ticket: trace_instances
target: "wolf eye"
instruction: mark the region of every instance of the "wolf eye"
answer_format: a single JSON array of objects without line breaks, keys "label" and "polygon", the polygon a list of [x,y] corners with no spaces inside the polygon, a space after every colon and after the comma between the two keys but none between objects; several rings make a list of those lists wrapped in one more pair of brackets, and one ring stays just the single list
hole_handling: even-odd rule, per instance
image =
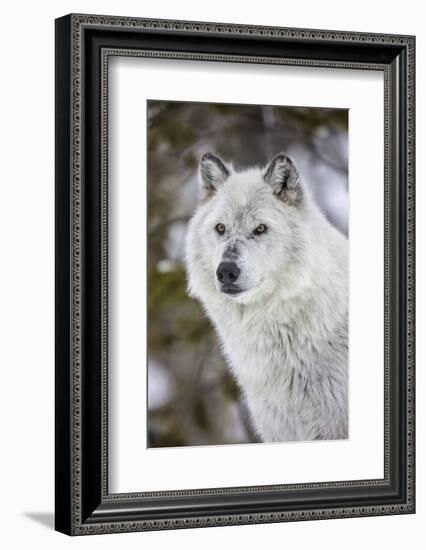
[{"label": "wolf eye", "polygon": [[259,224],[254,230],[254,234],[257,235],[259,235],[266,232],[267,226],[263,224]]},{"label": "wolf eye", "polygon": [[225,225],[221,223],[220,223],[215,226],[215,230],[216,230],[218,234],[223,235],[225,231]]}]

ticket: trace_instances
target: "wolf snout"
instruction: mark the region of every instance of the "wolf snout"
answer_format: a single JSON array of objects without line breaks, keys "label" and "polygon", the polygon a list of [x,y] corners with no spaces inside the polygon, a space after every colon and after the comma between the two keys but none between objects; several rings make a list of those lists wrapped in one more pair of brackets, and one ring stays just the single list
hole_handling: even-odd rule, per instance
[{"label": "wolf snout", "polygon": [[218,280],[222,285],[227,286],[235,284],[240,274],[240,270],[237,265],[233,262],[221,262],[218,267],[216,272],[216,276]]}]

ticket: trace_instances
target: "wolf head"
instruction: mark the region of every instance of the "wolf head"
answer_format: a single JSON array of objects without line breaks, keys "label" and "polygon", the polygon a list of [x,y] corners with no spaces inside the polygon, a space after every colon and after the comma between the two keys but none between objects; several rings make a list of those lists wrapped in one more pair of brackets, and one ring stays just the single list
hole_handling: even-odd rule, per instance
[{"label": "wolf head", "polygon": [[283,153],[276,155],[266,167],[237,171],[218,157],[207,152],[200,161],[200,204],[189,225],[187,237],[187,263],[190,293],[203,301],[221,297],[242,304],[249,304],[263,299],[276,291],[292,293],[305,284],[304,277],[306,270],[299,269],[305,260],[309,217],[307,213],[310,202],[307,190],[303,187],[294,163]]}]

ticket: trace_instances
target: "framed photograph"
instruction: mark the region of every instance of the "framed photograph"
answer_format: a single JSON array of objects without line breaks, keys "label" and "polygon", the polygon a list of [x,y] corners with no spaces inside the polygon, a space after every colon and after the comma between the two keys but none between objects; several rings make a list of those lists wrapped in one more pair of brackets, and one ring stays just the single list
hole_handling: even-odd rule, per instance
[{"label": "framed photograph", "polygon": [[415,38],[408,36],[71,14],[56,20],[56,530],[71,535],[415,513],[414,389],[414,354]]}]

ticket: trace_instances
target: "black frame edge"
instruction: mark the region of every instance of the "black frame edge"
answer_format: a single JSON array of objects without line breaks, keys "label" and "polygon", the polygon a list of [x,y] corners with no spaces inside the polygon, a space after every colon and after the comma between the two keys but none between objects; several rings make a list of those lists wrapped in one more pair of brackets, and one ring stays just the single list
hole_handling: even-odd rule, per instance
[{"label": "black frame edge", "polygon": [[71,298],[70,285],[70,176],[71,172],[70,157],[70,122],[71,80],[70,70],[71,62],[71,15],[55,20],[55,529],[66,534],[71,534],[71,432],[70,428],[71,416],[70,387],[70,302]]},{"label": "black frame edge", "polygon": [[[56,445],[56,529],[67,534],[83,534],[220,525],[256,523],[323,518],[314,514],[322,505],[327,511],[327,500],[331,500],[337,515],[327,515],[323,517],[358,517],[364,515],[402,514],[415,512],[414,502],[407,501],[407,425],[404,415],[406,409],[407,343],[407,252],[409,224],[404,186],[407,181],[407,90],[407,52],[410,47],[414,49],[414,36],[395,37],[400,41],[395,45],[387,44],[386,57],[392,49],[392,65],[387,56],[392,86],[390,108],[393,127],[391,151],[397,151],[396,157],[391,159],[393,177],[391,218],[395,223],[390,233],[393,244],[392,251],[391,287],[398,290],[394,303],[399,302],[397,309],[404,317],[392,323],[392,335],[404,336],[402,342],[397,339],[392,361],[400,364],[391,386],[392,399],[394,404],[392,424],[397,435],[391,446],[391,484],[382,488],[366,485],[366,491],[371,491],[369,500],[360,490],[361,500],[355,505],[348,500],[333,498],[333,491],[323,495],[324,504],[305,506],[306,516],[293,517],[273,511],[286,508],[284,504],[261,507],[261,495],[241,498],[239,508],[232,508],[222,496],[221,507],[214,504],[214,498],[197,510],[197,499],[184,497],[174,511],[166,508],[171,505],[166,499],[156,498],[140,501],[127,495],[118,495],[116,499],[103,499],[101,484],[100,412],[98,316],[99,283],[97,279],[99,259],[99,189],[82,187],[83,220],[82,245],[85,256],[82,273],[83,339],[94,343],[87,350],[83,340],[82,396],[82,440],[81,487],[77,505],[73,498],[72,460],[76,458],[71,445],[72,367],[70,352],[71,318],[70,302],[72,298],[71,290],[70,263],[72,259],[70,216],[72,205],[70,196],[72,167],[71,163],[72,89],[71,54],[73,22],[84,20],[89,26],[80,25],[84,47],[96,57],[103,40],[97,43],[96,36],[103,31],[121,32],[125,42],[134,43],[136,29],[95,27],[90,19],[101,17],[71,14],[56,21],[56,304]],[[85,114],[81,138],[89,148],[98,138],[99,95],[90,82],[94,74],[81,58],[81,98],[83,113],[87,104],[90,108]],[[175,31],[171,29],[164,33],[190,43],[190,30]],[[89,154],[89,181],[98,180],[99,167]],[[82,523],[73,525],[72,515],[78,506]],[[145,39],[163,31],[151,28],[143,31]],[[252,38],[267,50],[269,37]],[[250,28],[244,25],[233,25],[228,37],[231,41],[236,28]],[[377,507],[375,512],[362,512],[362,505]],[[243,514],[242,519],[234,518],[231,522],[228,514]],[[125,18],[102,16],[106,20],[121,20]],[[373,36],[366,33],[342,33],[360,36]],[[85,39],[90,35],[94,35],[94,42]],[[312,31],[324,34],[337,31]],[[223,36],[215,35],[214,43]],[[87,365],[95,366],[89,373]],[[211,24],[225,28],[226,24]],[[275,27],[256,27],[262,30]],[[351,45],[349,38],[344,48]],[[334,47],[343,45],[338,40]],[[180,21],[182,26],[191,22]],[[259,512],[266,517],[259,519]]]}]

